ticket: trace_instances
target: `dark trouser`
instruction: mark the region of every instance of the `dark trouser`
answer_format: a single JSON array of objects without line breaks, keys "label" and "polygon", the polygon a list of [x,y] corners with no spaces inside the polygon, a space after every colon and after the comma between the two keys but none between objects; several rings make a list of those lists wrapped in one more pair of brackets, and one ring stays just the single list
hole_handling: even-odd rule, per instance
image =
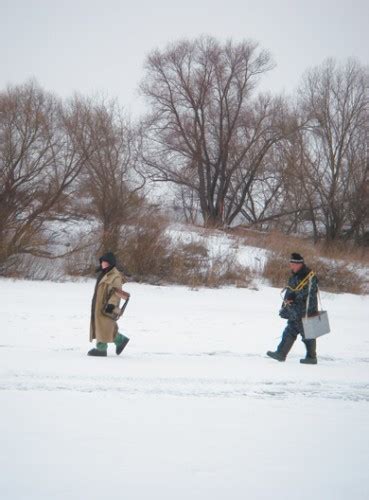
[{"label": "dark trouser", "polygon": [[[276,350],[285,357],[286,357],[293,345],[299,333],[303,336],[303,326],[301,320],[288,320],[287,325],[283,333],[281,342]],[[306,349],[306,357],[311,358],[316,358],[316,339],[311,339],[307,340],[302,337],[302,341],[305,343]]]}]

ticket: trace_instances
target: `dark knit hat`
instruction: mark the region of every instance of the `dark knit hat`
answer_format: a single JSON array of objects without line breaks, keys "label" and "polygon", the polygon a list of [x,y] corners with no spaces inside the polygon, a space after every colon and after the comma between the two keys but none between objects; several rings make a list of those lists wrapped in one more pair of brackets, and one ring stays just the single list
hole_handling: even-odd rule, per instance
[{"label": "dark knit hat", "polygon": [[108,262],[112,268],[113,267],[116,265],[116,259],[115,255],[111,252],[107,252],[107,253],[100,257],[99,259],[100,263],[103,261]]},{"label": "dark knit hat", "polygon": [[292,253],[290,259],[290,263],[299,263],[303,264],[304,262],[304,258],[300,255],[302,254],[296,253]]}]

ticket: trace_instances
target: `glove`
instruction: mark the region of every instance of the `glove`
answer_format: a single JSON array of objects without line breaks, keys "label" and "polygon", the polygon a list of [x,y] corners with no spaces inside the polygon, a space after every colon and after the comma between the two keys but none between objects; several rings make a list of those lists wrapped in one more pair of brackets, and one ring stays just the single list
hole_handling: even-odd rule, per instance
[{"label": "glove", "polygon": [[112,313],[114,311],[114,307],[116,307],[112,304],[107,304],[106,309],[105,307],[105,312],[108,313]]}]

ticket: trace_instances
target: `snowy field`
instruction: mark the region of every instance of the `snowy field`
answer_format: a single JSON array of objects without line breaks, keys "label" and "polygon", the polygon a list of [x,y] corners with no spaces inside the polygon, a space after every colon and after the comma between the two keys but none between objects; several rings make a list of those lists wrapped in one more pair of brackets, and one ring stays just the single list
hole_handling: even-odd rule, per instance
[{"label": "snowy field", "polygon": [[2,279],[0,283],[1,330],[0,335],[0,399],[1,409],[0,500],[91,500],[104,499],[175,500],[316,499],[314,500],[369,499],[369,296],[321,294],[329,313],[332,332],[318,341],[318,366],[303,366],[298,361],[304,354],[304,345],[298,339],[285,364],[266,358],[265,351],[276,347],[285,322],[276,315],[281,301],[278,289],[262,287],[257,291],[232,288],[194,291],[181,287],[158,287],[130,283],[125,287],[133,295],[120,325],[131,340],[123,354],[117,358],[111,346],[107,358],[87,358],[90,303],[95,282],[63,283],[15,281]]}]

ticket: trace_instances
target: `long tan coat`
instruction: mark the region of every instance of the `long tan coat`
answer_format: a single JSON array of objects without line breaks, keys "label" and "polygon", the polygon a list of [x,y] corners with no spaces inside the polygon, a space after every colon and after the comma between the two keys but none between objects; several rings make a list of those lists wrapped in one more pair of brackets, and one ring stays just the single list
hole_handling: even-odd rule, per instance
[{"label": "long tan coat", "polygon": [[[90,341],[96,339],[97,342],[105,342],[103,343],[113,342],[118,330],[118,326],[116,321],[106,316],[102,312],[107,303],[107,301],[109,294],[113,288],[121,288],[124,282],[122,275],[114,266],[100,281],[96,286],[92,302],[90,329]],[[115,306],[119,306],[120,299],[117,295],[113,293],[109,300],[109,304],[113,304]]]}]

